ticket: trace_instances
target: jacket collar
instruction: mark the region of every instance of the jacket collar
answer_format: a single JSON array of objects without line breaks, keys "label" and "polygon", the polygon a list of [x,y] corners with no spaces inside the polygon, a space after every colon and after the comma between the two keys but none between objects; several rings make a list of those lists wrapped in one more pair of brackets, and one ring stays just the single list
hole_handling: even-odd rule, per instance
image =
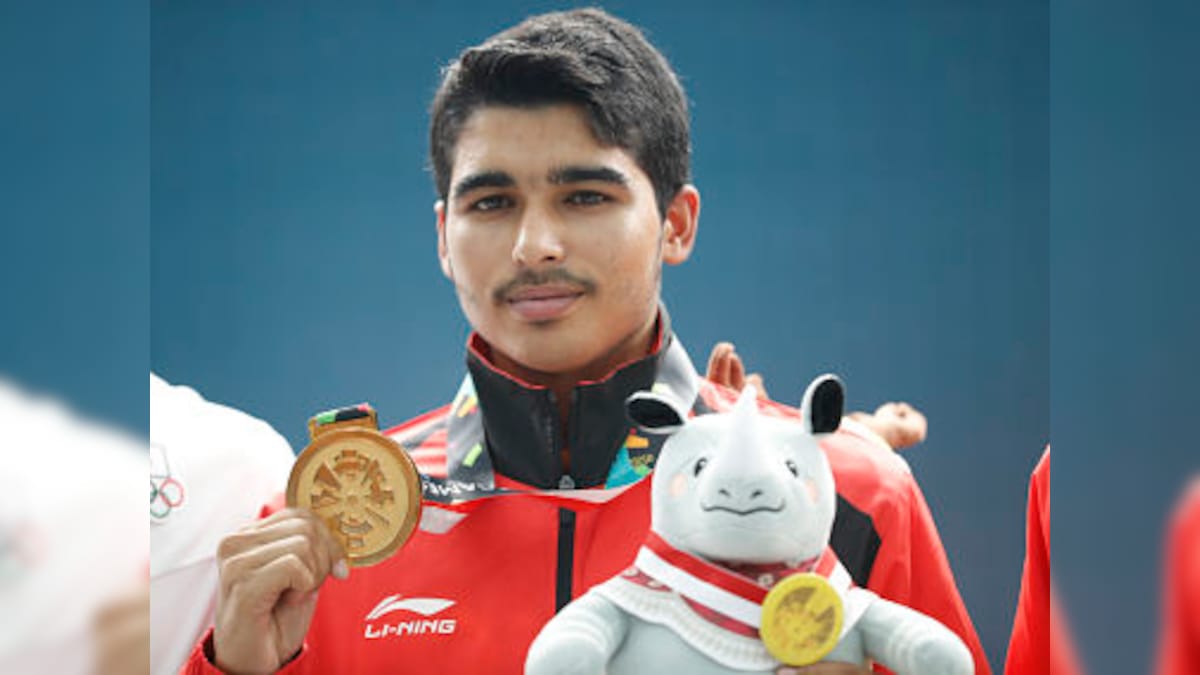
[{"label": "jacket collar", "polygon": [[[484,489],[495,488],[495,473],[540,489],[604,487],[622,462],[628,463],[631,424],[625,414],[625,400],[636,391],[665,388],[690,408],[699,393],[700,380],[686,351],[670,331],[668,314],[660,307],[657,346],[649,355],[621,366],[601,380],[579,383],[572,392],[572,405],[566,435],[561,434],[555,396],[549,389],[524,383],[494,366],[484,355],[482,339],[473,334],[469,340],[467,360],[468,373],[452,405],[447,441],[447,468],[450,481],[473,484]],[[652,455],[640,466],[651,466],[663,439],[643,439],[642,455]],[[562,473],[560,437],[565,439],[571,453],[570,475]]]}]

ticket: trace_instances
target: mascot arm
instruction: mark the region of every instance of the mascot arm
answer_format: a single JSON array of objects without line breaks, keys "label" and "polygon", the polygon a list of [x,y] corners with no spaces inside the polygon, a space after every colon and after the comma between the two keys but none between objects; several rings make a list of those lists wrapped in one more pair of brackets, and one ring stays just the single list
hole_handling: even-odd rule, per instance
[{"label": "mascot arm", "polygon": [[879,598],[872,603],[854,628],[861,633],[864,649],[868,657],[899,675],[973,675],[974,669],[971,653],[960,638],[937,621],[907,607]]},{"label": "mascot arm", "polygon": [[588,592],[565,607],[545,626],[530,646],[525,666],[525,675],[601,675],[605,673],[609,662],[622,643],[629,628],[629,617],[625,612],[595,592]]}]

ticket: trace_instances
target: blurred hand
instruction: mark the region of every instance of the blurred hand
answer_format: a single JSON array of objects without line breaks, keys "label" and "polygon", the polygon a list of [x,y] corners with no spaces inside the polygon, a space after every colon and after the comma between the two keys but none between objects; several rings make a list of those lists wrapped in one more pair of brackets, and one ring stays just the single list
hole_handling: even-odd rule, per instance
[{"label": "blurred hand", "polygon": [[742,361],[736,353],[733,343],[721,342],[715,345],[710,355],[706,378],[715,383],[739,391],[749,384],[756,388],[758,398],[766,400],[768,396],[764,385],[762,376],[756,373],[746,375],[744,366]]},{"label": "blurred hand", "polygon": [[346,579],[348,571],[341,547],[320,519],[306,509],[285,509],[243,528],[220,542],[217,558],[220,576],[213,643],[215,665],[225,672],[245,675],[275,672],[299,651],[315,611],[318,590],[328,575]]},{"label": "blurred hand", "polygon": [[871,670],[859,665],[840,662],[821,662],[810,666],[800,667],[783,666],[776,671],[776,675],[873,675]]},{"label": "blurred hand", "polygon": [[149,583],[144,583],[135,589],[116,598],[99,609],[93,623],[93,634],[95,642],[95,674],[100,675],[140,675],[149,673],[149,644],[150,630],[149,607]]},{"label": "blurred hand", "polygon": [[[882,405],[872,414],[859,411],[851,412],[846,415],[869,427],[895,450],[903,450],[923,442],[927,436],[927,420],[921,412],[909,404],[902,402],[890,402]],[[746,375],[744,365],[733,344],[728,342],[720,342],[714,346],[709,359],[706,378],[714,383],[740,391],[747,385],[754,385],[760,399],[768,399],[762,376],[756,373]]]},{"label": "blurred hand", "polygon": [[885,440],[895,451],[903,450],[923,442],[927,436],[927,420],[921,412],[909,404],[902,402],[890,402],[881,405],[872,416],[861,412],[850,413],[850,417],[866,425]]}]

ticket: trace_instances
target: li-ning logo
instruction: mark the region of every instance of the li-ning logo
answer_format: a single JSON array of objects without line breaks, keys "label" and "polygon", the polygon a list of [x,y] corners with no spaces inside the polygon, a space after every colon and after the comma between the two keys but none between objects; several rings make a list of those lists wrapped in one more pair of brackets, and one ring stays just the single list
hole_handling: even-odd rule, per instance
[{"label": "li-ning logo", "polygon": [[[439,635],[453,634],[458,626],[455,618],[433,618],[437,615],[453,606],[456,601],[438,598],[404,598],[399,594],[385,597],[365,618],[366,622],[364,634],[365,639],[374,639],[434,634]],[[405,611],[425,618],[393,622],[379,621],[382,617],[400,611]]]},{"label": "li-ning logo", "polygon": [[165,448],[157,444],[151,444],[150,449],[150,489],[149,512],[154,521],[160,522],[166,519],[174,509],[181,507],[184,502],[184,489],[182,483],[172,475]]}]

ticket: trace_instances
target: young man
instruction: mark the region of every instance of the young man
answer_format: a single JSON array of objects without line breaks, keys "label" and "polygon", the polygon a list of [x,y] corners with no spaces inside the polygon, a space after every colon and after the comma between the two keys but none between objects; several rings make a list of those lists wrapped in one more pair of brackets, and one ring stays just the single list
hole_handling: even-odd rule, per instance
[{"label": "young man", "polygon": [[[455,402],[390,431],[426,474],[426,502],[458,500],[452,518],[418,532],[398,553],[382,563],[349,573],[338,545],[311,512],[282,509],[220,543],[220,588],[214,629],[191,655],[188,672],[268,673],[273,672],[520,672],[529,643],[543,624],[568,601],[631,564],[649,523],[648,474],[661,440],[631,433],[623,402],[634,391],[665,388],[700,413],[731,405],[737,393],[702,381],[658,304],[662,265],[685,262],[695,241],[701,199],[689,181],[689,128],[685,95],[667,62],[634,27],[595,9],[536,16],[464,52],[447,70],[432,107],[431,156],[439,198],[436,207],[439,261],[475,331],[468,341],[467,374]],[[979,673],[989,672],[920,491],[900,460],[853,433],[840,433],[825,445],[839,484],[839,511],[833,545],[857,582],[936,617],[963,637],[975,655]],[[765,401],[762,406],[783,416],[796,413]],[[836,672],[839,667],[824,664],[800,672]]]}]

